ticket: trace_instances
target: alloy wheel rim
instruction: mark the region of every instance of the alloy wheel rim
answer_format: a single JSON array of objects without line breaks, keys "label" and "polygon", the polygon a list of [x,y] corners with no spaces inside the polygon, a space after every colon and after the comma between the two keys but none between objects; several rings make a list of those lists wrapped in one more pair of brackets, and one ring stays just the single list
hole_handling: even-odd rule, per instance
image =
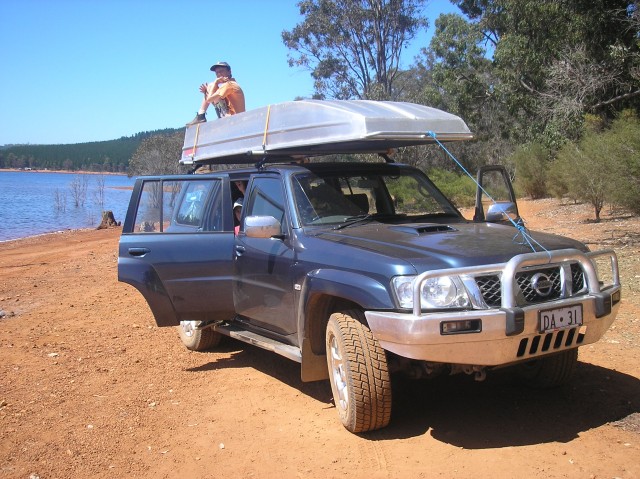
[{"label": "alloy wheel rim", "polygon": [[182,321],[181,320],[180,325],[185,336],[189,337],[193,336],[194,333],[197,327],[197,321]]},{"label": "alloy wheel rim", "polygon": [[333,334],[330,339],[330,350],[331,372],[337,396],[337,402],[336,406],[343,410],[347,409],[349,401],[344,360],[336,337]]}]

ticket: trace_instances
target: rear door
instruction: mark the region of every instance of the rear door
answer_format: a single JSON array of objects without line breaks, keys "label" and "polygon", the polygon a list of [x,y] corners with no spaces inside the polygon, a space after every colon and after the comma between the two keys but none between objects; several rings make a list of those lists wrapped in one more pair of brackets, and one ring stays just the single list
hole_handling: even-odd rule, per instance
[{"label": "rear door", "polygon": [[182,320],[205,320],[227,319],[233,316],[232,276],[232,257],[234,240],[229,179],[224,175],[188,175],[171,177],[153,177],[141,178],[136,182],[119,245],[118,279],[136,287],[145,297],[159,326],[177,325]]}]

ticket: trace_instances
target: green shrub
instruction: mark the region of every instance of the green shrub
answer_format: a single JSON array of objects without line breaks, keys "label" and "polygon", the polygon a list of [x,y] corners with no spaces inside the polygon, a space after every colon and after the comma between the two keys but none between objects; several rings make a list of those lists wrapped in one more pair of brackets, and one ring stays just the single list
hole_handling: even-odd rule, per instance
[{"label": "green shrub", "polygon": [[612,123],[609,129],[588,129],[580,142],[567,144],[560,151],[551,168],[556,194],[565,194],[573,198],[589,202],[594,208],[596,222],[600,219],[600,213],[606,201],[620,205],[636,213],[640,213],[640,123],[635,115],[625,112]]},{"label": "green shrub", "polygon": [[510,158],[516,166],[516,183],[518,191],[523,191],[525,195],[529,196],[534,199],[542,198],[548,196],[547,187],[548,172],[550,164],[550,150],[540,143],[535,142],[519,147]]},{"label": "green shrub", "polygon": [[610,187],[608,191],[608,197],[612,202],[624,207],[635,213],[640,215],[640,122],[636,116],[630,112],[625,111],[613,123],[610,130],[602,135],[610,151],[608,157],[610,161],[610,171],[608,175],[610,180]]}]

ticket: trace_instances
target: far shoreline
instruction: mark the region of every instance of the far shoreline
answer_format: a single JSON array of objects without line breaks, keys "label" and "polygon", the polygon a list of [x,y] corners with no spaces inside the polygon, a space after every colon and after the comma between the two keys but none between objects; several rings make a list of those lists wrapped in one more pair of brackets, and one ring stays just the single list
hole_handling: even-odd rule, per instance
[{"label": "far shoreline", "polygon": [[0,168],[0,173],[5,172],[13,172],[36,173],[51,173],[74,174],[103,175],[111,175],[128,176],[127,172],[102,172],[79,170],[75,171],[63,170],[37,169],[11,168]]}]

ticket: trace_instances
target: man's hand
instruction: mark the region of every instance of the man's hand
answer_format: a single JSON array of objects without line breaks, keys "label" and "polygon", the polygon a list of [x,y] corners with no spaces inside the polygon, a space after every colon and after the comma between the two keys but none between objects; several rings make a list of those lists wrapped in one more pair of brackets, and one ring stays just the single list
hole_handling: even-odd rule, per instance
[{"label": "man's hand", "polygon": [[205,83],[204,83],[200,85],[199,90],[201,92],[204,94],[207,94],[207,89],[208,85]]}]

